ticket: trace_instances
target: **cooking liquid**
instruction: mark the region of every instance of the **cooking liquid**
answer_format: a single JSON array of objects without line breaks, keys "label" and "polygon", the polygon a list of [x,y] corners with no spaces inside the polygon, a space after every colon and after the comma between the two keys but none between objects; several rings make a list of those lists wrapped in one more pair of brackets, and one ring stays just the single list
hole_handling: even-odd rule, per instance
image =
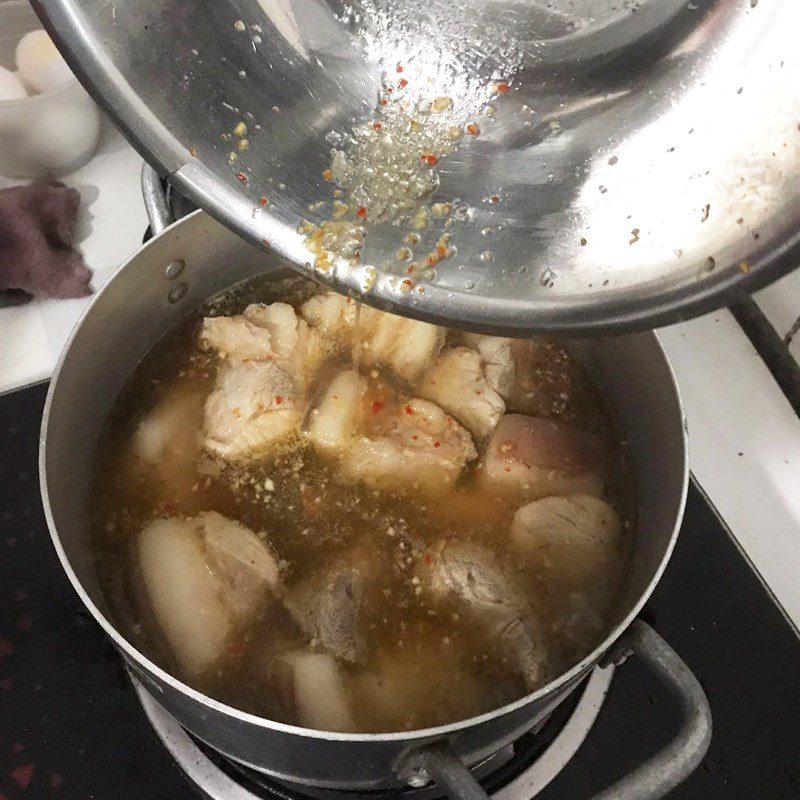
[{"label": "cooking liquid", "polygon": [[[456,487],[424,501],[416,494],[378,492],[338,482],[330,465],[299,440],[289,443],[273,456],[236,465],[200,453],[169,486],[152,467],[129,456],[131,438],[139,422],[167,394],[179,389],[205,396],[213,386],[216,360],[197,345],[201,316],[194,315],[165,337],[142,361],[116,401],[106,423],[96,459],[95,481],[90,501],[93,512],[93,544],[98,574],[115,622],[136,647],[164,667],[185,680],[148,609],[134,557],[136,536],[152,519],[214,510],[249,527],[267,540],[281,561],[282,579],[288,588],[335,564],[354,564],[368,580],[360,625],[370,654],[364,666],[344,666],[356,726],[363,732],[415,729],[451,722],[494,709],[529,692],[510,663],[455,600],[430,598],[413,576],[426,547],[447,536],[480,542],[495,553],[504,572],[535,608],[549,656],[548,678],[554,677],[587,654],[606,633],[612,601],[628,558],[630,531],[626,524],[614,574],[604,575],[580,591],[564,585],[557,573],[519,558],[506,537],[516,506],[478,486],[473,478],[481,456],[469,466]],[[292,708],[267,679],[269,654],[305,639],[278,599],[266,598],[257,616],[231,638],[225,655],[206,673],[188,680],[197,689],[237,708],[281,721],[297,722]],[[530,385],[549,388],[549,416],[620,442],[612,419],[587,376],[567,351],[554,344]],[[261,282],[238,288],[214,304],[214,312],[235,313],[252,301],[299,300],[309,294],[305,284],[294,290],[295,283],[274,285]],[[387,371],[362,368],[370,384],[365,404],[400,402],[409,394]],[[619,447],[615,447],[616,464],[606,499],[625,517],[631,487]],[[361,348],[333,351],[311,393],[344,366],[359,367]],[[192,424],[202,427],[201,409]]]}]

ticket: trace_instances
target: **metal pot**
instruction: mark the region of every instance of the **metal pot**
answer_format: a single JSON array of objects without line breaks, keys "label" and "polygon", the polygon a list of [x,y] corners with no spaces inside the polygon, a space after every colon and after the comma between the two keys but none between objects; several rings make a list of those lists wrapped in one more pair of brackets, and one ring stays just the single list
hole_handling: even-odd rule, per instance
[{"label": "metal pot", "polygon": [[[659,772],[662,791],[674,785],[700,761],[710,737],[708,706],[697,682],[658,636],[640,622],[628,630],[662,574],[674,544],[684,506],[688,474],[684,418],[673,374],[655,335],[650,332],[573,344],[594,372],[621,418],[638,484],[638,530],[631,566],[614,623],[602,643],[577,665],[537,692],[483,716],[432,729],[372,735],[319,732],[279,723],[236,710],[199,693],[158,667],[115,629],[98,583],[87,533],[87,492],[98,435],[115,397],[145,354],[170,328],[215,293],[240,280],[265,271],[284,276],[290,270],[281,257],[255,249],[199,210],[167,228],[141,249],[100,291],[73,333],[57,367],[49,390],[42,428],[40,471],[45,512],[58,555],[78,594],[154,698],[196,736],[231,758],[284,780],[326,787],[379,788],[406,782],[417,785],[431,777],[460,796],[480,790],[464,765],[475,765],[528,730],[552,711],[602,659],[615,660],[631,649],[639,650],[683,699],[684,708],[693,708],[681,741],[646,767],[647,781]],[[157,197],[149,193],[149,208],[158,208]]]},{"label": "metal pot", "polygon": [[[106,0],[33,0],[34,7],[83,84],[109,112],[139,152],[191,200],[255,245],[265,240],[311,275],[313,258],[296,229],[302,218],[324,219],[314,204],[332,199],[321,173],[330,165],[330,132],[349,133],[353,125],[372,123],[382,84],[397,82],[396,66],[402,62],[408,92],[448,95],[459,118],[480,120],[481,136],[467,138],[442,162],[436,198],[469,210],[450,227],[458,253],[420,293],[398,291],[393,257],[402,240],[373,229],[362,257],[385,273],[365,296],[364,301],[431,321],[465,323],[523,335],[534,328],[574,335],[658,326],[727,304],[795,267],[800,246],[800,160],[797,149],[800,4],[795,0],[637,0],[636,4],[597,0],[285,0],[220,0],[197,7],[182,0],[110,3]],[[358,290],[365,278],[358,270],[342,268],[316,274],[341,290]],[[492,119],[483,115],[487,81],[509,80],[509,93],[495,99]],[[249,147],[242,152],[219,139],[241,120],[247,122]],[[262,194],[270,203],[255,215]]]}]

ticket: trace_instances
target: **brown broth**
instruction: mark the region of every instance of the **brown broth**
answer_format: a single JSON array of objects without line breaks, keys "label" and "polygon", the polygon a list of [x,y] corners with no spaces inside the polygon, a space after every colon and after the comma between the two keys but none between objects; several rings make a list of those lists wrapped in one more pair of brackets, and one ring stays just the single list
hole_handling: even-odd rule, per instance
[{"label": "brown broth", "polygon": [[[215,510],[265,535],[281,562],[283,580],[290,585],[339,560],[357,560],[372,572],[360,625],[369,649],[366,666],[344,666],[357,729],[368,732],[419,728],[451,722],[491,710],[528,692],[522,680],[505,658],[459,608],[457,600],[429,598],[414,579],[414,570],[426,547],[443,537],[458,537],[490,547],[510,579],[536,609],[549,660],[551,678],[584,657],[605,634],[613,599],[627,563],[631,533],[631,481],[615,420],[584,369],[566,348],[552,341],[531,376],[531,392],[520,400],[538,413],[608,438],[615,459],[605,498],[626,519],[614,573],[603,577],[610,588],[599,595],[594,587],[567,587],[553,573],[517,556],[506,537],[516,506],[475,483],[476,462],[468,466],[457,486],[430,499],[340,484],[328,463],[300,441],[267,458],[232,465],[202,454],[168,486],[153,470],[130,457],[130,441],[138,424],[168,392],[183,391],[207,394],[213,385],[216,359],[199,349],[198,330],[207,306],[172,330],[140,363],[109,413],[97,455],[91,502],[96,567],[115,622],[142,652],[186,680],[148,611],[132,551],[139,532],[153,519]],[[297,641],[302,634],[277,599],[267,598],[256,617],[240,630],[211,670],[188,681],[212,697],[246,711],[288,722],[298,722],[271,686],[264,666],[271,652]],[[299,303],[315,290],[298,279],[274,285],[258,279],[224,294],[213,305],[214,313],[236,313],[251,301]],[[391,397],[398,387],[386,372],[371,370],[371,396]],[[351,354],[335,351],[315,384],[319,385],[338,368],[352,365]]]}]

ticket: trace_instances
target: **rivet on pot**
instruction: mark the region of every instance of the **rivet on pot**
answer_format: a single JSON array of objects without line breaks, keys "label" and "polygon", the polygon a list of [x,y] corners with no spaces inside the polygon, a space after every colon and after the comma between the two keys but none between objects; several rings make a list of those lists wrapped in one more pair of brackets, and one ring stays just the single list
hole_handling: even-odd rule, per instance
[{"label": "rivet on pot", "polygon": [[181,259],[177,259],[170,262],[165,269],[165,277],[169,280],[174,280],[182,273],[185,267],[185,261]]},{"label": "rivet on pot", "polygon": [[408,785],[412,788],[421,788],[430,782],[430,778],[425,770],[421,768],[418,768],[403,776],[403,778]]},{"label": "rivet on pot", "polygon": [[189,285],[184,281],[181,282],[172,287],[168,293],[167,298],[170,303],[176,303],[185,295]]}]

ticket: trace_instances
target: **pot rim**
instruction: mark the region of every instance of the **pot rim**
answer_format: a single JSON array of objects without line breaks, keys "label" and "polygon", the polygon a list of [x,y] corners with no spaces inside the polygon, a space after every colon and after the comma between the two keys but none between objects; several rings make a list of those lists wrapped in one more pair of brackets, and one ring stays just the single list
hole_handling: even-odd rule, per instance
[{"label": "pot rim", "polygon": [[163,232],[149,240],[117,269],[91,301],[78,320],[60,354],[50,382],[41,423],[39,453],[39,477],[42,502],[47,525],[58,557],[73,587],[83,603],[123,655],[168,686],[214,712],[234,718],[243,723],[307,738],[352,742],[395,742],[448,736],[515,711],[565,687],[598,661],[638,615],[660,580],[673,552],[684,514],[689,483],[688,437],[684,406],[672,365],[655,330],[641,333],[652,336],[664,360],[682,420],[681,430],[682,458],[681,492],[672,532],[658,567],[653,574],[647,587],[625,616],[587,656],[561,675],[532,693],[483,714],[443,725],[409,731],[373,733],[347,733],[318,730],[275,721],[246,712],[216,700],[194,689],[154,663],[122,635],[91,599],[75,573],[61,543],[50,505],[47,478],[47,434],[50,412],[60,373],[75,338],[97,303],[101,302],[105,291],[143,252],[159,245],[161,239],[174,231],[184,222],[206,213],[198,210],[167,227]]}]

